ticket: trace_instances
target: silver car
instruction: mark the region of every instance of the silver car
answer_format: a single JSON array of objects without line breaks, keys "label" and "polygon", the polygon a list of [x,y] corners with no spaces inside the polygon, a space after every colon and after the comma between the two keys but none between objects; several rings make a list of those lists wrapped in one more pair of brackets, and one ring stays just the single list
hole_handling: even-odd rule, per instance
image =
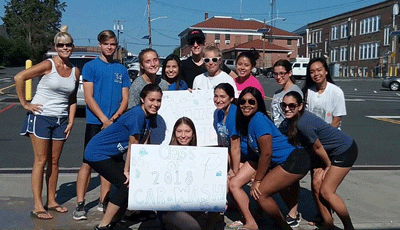
[{"label": "silver car", "polygon": [[[99,56],[101,55],[98,53],[88,53],[82,52],[84,53],[80,53],[76,52],[78,53],[73,53],[70,58],[70,61],[74,66],[79,68],[82,74],[83,65]],[[86,104],[84,98],[83,83],[82,76],[81,74],[79,81],[79,85],[77,93],[77,107],[80,108],[85,108]]]},{"label": "silver car", "polygon": [[393,91],[396,91],[400,89],[400,77],[388,77],[384,79],[382,83],[382,87],[387,88],[388,88]]}]

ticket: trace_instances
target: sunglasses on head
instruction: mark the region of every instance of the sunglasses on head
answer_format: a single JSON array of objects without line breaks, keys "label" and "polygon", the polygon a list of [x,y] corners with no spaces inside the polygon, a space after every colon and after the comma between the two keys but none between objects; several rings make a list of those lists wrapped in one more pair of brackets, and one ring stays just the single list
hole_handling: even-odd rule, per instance
[{"label": "sunglasses on head", "polygon": [[193,39],[188,41],[189,45],[194,45],[196,43],[199,45],[204,44],[204,40],[200,39]]},{"label": "sunglasses on head", "polygon": [[239,104],[242,105],[246,104],[246,102],[249,104],[253,106],[256,104],[256,100],[252,99],[247,100],[242,98],[242,99],[239,100]]},{"label": "sunglasses on head", "polygon": [[205,63],[209,63],[211,61],[214,63],[218,62],[221,58],[222,57],[216,57],[212,58],[203,58],[203,60]]},{"label": "sunglasses on head", "polygon": [[283,102],[279,105],[281,105],[282,110],[285,110],[287,106],[289,109],[289,110],[293,110],[297,107],[299,106],[299,105],[295,103],[291,103],[287,104]]},{"label": "sunglasses on head", "polygon": [[73,45],[73,43],[57,43],[56,46],[58,48],[63,48],[65,46],[69,48],[71,48]]}]

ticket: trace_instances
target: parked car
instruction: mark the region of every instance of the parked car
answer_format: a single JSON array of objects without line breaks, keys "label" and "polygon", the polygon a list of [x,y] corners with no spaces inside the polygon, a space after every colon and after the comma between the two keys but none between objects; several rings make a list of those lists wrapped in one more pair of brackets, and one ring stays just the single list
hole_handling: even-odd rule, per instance
[{"label": "parked car", "polygon": [[223,63],[230,69],[234,71],[236,70],[236,60],[234,59],[227,59],[223,60]]},{"label": "parked car", "polygon": [[384,79],[382,83],[382,87],[387,88],[388,88],[393,91],[396,91],[400,89],[400,77],[388,77]]},{"label": "parked car", "polygon": [[[130,64],[129,63],[127,68],[128,72],[130,78],[132,83],[139,75],[140,71],[140,65],[138,57],[137,59],[136,57],[135,61]],[[165,58],[166,57],[159,57],[160,67],[157,73],[157,75],[161,75],[162,73],[162,66],[164,62]]]},{"label": "parked car", "polygon": [[[90,61],[100,56],[100,53],[73,53],[69,59],[72,64],[79,69],[82,74],[82,69],[84,65],[85,64]],[[82,76],[81,74],[79,81],[79,85],[77,93],[77,107],[80,108],[85,108],[86,104],[84,99],[83,84]]]},{"label": "parked car", "polygon": [[265,77],[269,78],[273,78],[274,77],[273,74],[273,67],[269,67],[269,68],[262,69],[262,73]]},{"label": "parked car", "polygon": [[301,78],[306,76],[306,72],[309,61],[309,58],[297,58],[293,61],[292,62],[292,73],[295,78],[297,78],[301,79]]}]

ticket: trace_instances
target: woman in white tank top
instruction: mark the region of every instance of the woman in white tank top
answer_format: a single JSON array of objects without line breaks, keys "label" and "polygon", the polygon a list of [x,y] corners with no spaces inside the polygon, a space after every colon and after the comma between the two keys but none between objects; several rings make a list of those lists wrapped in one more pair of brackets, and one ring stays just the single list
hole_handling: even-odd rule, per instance
[{"label": "woman in white tank top", "polygon": [[[73,67],[69,60],[73,49],[73,40],[70,34],[67,32],[68,28],[64,25],[54,38],[55,48],[58,54],[51,59],[45,60],[36,65],[17,74],[14,78],[16,85],[16,90],[21,104],[28,112],[23,125],[23,129],[20,134],[29,136],[32,143],[34,155],[34,161],[32,171],[31,183],[34,201],[34,208],[31,212],[31,216],[40,219],[50,219],[54,217],[47,211],[53,211],[63,213],[67,212],[68,209],[59,205],[55,199],[55,193],[57,188],[58,172],[58,163],[63,147],[65,140],[67,140],[72,128],[76,111],[76,94],[79,81],[80,72],[78,68]],[[37,77],[43,76],[39,82],[34,98],[29,104],[25,98],[25,81]],[[47,183],[47,199],[44,205],[42,198],[43,176],[45,163],[47,163],[47,169],[46,173]],[[47,161],[50,157],[52,161]]]}]

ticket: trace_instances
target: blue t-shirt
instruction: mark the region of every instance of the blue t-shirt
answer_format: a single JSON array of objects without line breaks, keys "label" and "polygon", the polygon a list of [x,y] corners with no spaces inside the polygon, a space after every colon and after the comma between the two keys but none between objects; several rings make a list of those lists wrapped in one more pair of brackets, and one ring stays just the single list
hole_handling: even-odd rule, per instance
[{"label": "blue t-shirt", "polygon": [[298,130],[300,134],[300,138],[302,145],[308,148],[312,148],[312,146],[318,138],[329,156],[338,155],[343,153],[350,148],[353,142],[353,138],[347,134],[332,126],[314,114],[308,111],[304,111],[304,113],[301,117],[297,125]]},{"label": "blue t-shirt", "polygon": [[129,137],[140,133],[140,139],[146,136],[150,129],[157,127],[156,120],[158,115],[146,117],[144,112],[141,106],[136,106],[126,112],[114,123],[94,136],[89,142],[85,150],[84,157],[88,162],[96,162],[108,159],[113,156],[125,153],[129,146]]},{"label": "blue t-shirt", "polygon": [[[119,109],[122,98],[122,88],[130,88],[130,80],[129,76],[125,67],[118,63],[107,63],[103,61],[99,58],[97,58],[89,62],[84,65],[82,72],[83,81],[92,82],[93,84],[93,97],[96,102],[106,117],[110,119],[115,112]],[[89,124],[97,124],[102,125],[101,121],[94,115],[90,109],[86,105],[86,122]]]},{"label": "blue t-shirt", "polygon": [[290,153],[296,148],[288,142],[287,137],[280,133],[278,129],[270,119],[261,112],[257,112],[251,119],[248,126],[248,154],[256,154],[260,157],[260,152],[257,140],[264,135],[272,135],[272,153],[271,166],[274,167],[281,164],[285,162]]},{"label": "blue t-shirt", "polygon": [[214,114],[214,124],[213,122],[214,128],[218,135],[218,144],[223,146],[225,147],[229,147],[230,145],[230,138],[235,135],[239,135],[238,134],[236,130],[236,116],[237,106],[233,104],[231,104],[227,115],[225,120],[225,124],[223,124],[224,114],[222,110],[216,110]]},{"label": "blue t-shirt", "polygon": [[180,80],[179,85],[179,89],[177,89],[177,85],[176,82],[173,83],[169,85],[169,89],[170,91],[177,90],[186,90],[188,89],[188,85],[187,84],[184,80]]}]

